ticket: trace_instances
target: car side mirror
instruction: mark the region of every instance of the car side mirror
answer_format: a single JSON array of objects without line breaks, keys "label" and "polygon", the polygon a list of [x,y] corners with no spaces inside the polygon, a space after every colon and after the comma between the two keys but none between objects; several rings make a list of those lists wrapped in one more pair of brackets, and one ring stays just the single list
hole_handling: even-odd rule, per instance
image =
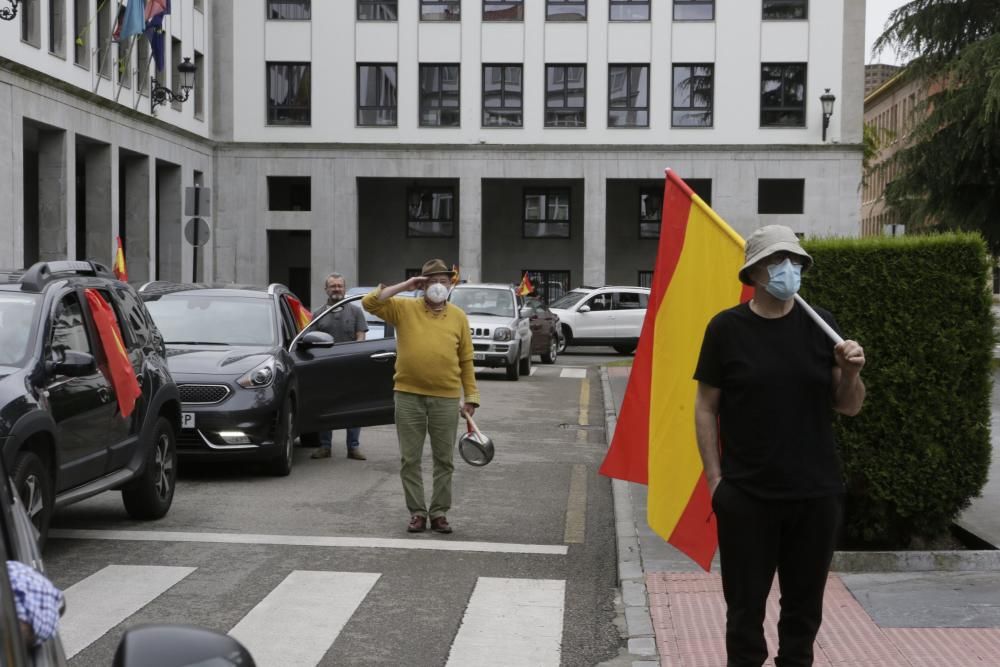
[{"label": "car side mirror", "polygon": [[299,339],[298,344],[301,348],[328,348],[334,346],[335,342],[333,337],[328,333],[321,331],[308,331]]},{"label": "car side mirror", "polygon": [[578,312],[582,313],[586,313],[591,311],[591,310],[590,306],[586,305],[582,305],[578,310]]},{"label": "car side mirror", "polygon": [[72,350],[67,350],[62,353],[62,358],[58,361],[52,362],[50,369],[52,373],[72,377],[80,377],[90,375],[94,373],[96,369],[95,357],[90,353]]},{"label": "car side mirror", "polygon": [[118,646],[113,661],[113,667],[176,667],[199,664],[237,665],[241,667],[256,667],[250,652],[236,639],[211,630],[192,626],[174,625],[145,625],[127,629]]}]

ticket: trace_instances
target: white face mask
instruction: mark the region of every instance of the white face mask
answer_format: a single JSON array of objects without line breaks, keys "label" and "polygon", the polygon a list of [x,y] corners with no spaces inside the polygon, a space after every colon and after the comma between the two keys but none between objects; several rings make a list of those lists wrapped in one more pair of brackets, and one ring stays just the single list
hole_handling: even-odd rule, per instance
[{"label": "white face mask", "polygon": [[439,283],[433,283],[427,287],[425,292],[427,299],[433,303],[438,304],[443,302],[448,298],[449,292],[448,288],[444,285]]}]

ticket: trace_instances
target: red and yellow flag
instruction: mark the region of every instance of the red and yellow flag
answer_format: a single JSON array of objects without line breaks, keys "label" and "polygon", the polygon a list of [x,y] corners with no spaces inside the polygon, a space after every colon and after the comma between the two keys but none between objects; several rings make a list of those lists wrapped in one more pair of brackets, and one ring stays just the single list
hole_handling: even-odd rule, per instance
[{"label": "red and yellow flag", "polygon": [[526,296],[530,294],[534,291],[534,288],[527,272],[525,272],[523,276],[519,286],[517,290],[517,294],[521,296]]},{"label": "red and yellow flag", "polygon": [[460,280],[460,268],[457,264],[453,264],[452,269],[453,272],[451,281],[453,286],[459,284]]},{"label": "red and yellow flag", "polygon": [[135,402],[142,394],[132,365],[125,348],[116,316],[111,307],[97,290],[89,288],[84,291],[107,363],[106,367],[101,368],[115,392],[122,417],[126,418],[134,411]]},{"label": "red and yellow flag", "polygon": [[312,321],[312,314],[298,299],[290,295],[284,295],[289,306],[299,332],[303,329]]},{"label": "red and yellow flag", "polygon": [[648,308],[611,447],[599,471],[607,476],[648,485],[647,520],[653,530],[708,571],[717,547],[716,523],[695,436],[694,407],[697,384],[693,377],[706,325],[717,312],[751,298],[752,290],[741,283],[736,275],[744,260],[744,240],[672,171],[667,169],[659,245]]},{"label": "red and yellow flag", "polygon": [[121,281],[127,282],[128,280],[125,258],[121,237],[117,235],[117,249],[113,266],[113,271],[116,278]]}]

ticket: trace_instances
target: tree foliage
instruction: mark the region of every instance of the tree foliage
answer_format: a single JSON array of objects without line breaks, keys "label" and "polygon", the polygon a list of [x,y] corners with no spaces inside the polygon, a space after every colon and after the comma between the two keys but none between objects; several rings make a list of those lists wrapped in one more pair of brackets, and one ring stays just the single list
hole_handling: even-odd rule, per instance
[{"label": "tree foliage", "polygon": [[916,123],[903,149],[896,154],[899,175],[887,188],[886,201],[910,226],[977,230],[985,236],[994,254],[1000,253],[1000,2],[996,0],[912,0],[893,12],[882,35],[874,42],[876,52],[891,46],[905,58],[912,58],[903,74],[903,81],[919,81],[927,93],[915,112]]}]

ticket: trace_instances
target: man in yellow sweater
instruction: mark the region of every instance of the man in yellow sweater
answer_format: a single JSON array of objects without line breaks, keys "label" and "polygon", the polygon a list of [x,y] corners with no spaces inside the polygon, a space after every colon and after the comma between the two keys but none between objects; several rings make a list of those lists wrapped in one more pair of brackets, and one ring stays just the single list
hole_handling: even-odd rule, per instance
[{"label": "man in yellow sweater", "polygon": [[[426,531],[429,516],[431,529],[440,533],[452,533],[446,515],[451,505],[451,481],[454,468],[453,457],[459,413],[458,400],[463,399],[462,410],[472,415],[480,402],[473,366],[473,350],[468,321],[464,311],[447,301],[453,273],[441,259],[432,259],[424,264],[421,274],[393,286],[381,285],[362,299],[363,308],[396,327],[397,347],[394,381],[395,397],[395,418],[401,458],[401,477],[406,503],[411,515],[408,532]],[[425,438],[429,433],[433,462],[433,488],[429,513],[426,505],[421,466]],[[399,292],[424,289],[423,298],[393,298]]]}]

